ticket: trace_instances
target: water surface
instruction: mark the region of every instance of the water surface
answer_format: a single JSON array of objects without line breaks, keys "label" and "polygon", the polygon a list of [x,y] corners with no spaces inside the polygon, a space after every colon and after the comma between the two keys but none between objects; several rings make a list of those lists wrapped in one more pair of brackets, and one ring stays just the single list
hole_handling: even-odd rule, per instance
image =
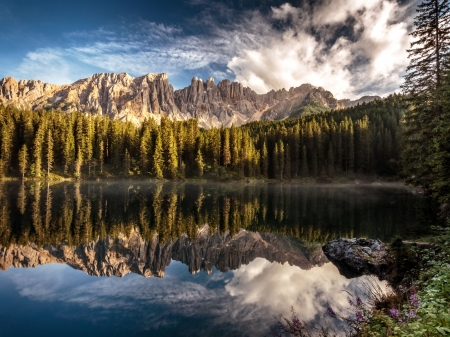
[{"label": "water surface", "polygon": [[291,185],[135,183],[117,183],[45,184],[37,183],[24,185],[19,183],[0,183],[0,302],[0,317],[5,335],[87,336],[112,335],[146,336],[150,335],[173,336],[266,336],[275,322],[273,316],[289,315],[291,306],[298,312],[302,319],[313,324],[323,318],[324,308],[330,305],[338,310],[346,307],[347,295],[343,290],[356,291],[360,280],[344,278],[322,253],[321,246],[326,241],[340,237],[370,237],[388,241],[397,236],[407,237],[422,230],[423,200],[400,185],[364,186],[313,186]]}]

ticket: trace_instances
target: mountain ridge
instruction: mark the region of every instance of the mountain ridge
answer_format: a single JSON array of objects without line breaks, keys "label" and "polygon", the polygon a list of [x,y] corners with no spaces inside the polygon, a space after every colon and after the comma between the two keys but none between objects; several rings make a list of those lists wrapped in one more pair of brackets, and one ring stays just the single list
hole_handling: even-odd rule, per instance
[{"label": "mountain ridge", "polygon": [[216,84],[212,77],[205,81],[194,76],[190,85],[182,89],[174,90],[166,73],[144,75],[139,77],[133,77],[125,73],[96,73],[87,78],[78,80],[71,84],[56,85],[36,80],[22,80],[18,81],[11,77],[6,77],[0,80],[0,103],[36,110],[58,109],[67,112],[77,111],[95,113],[106,115],[110,118],[128,121],[138,124],[146,118],[152,118],[159,121],[163,115],[175,120],[185,120],[191,118],[197,118],[201,127],[239,126],[253,121],[285,119],[296,113],[311,102],[317,103],[327,109],[340,109],[381,98],[377,96],[364,96],[357,100],[353,101],[347,99],[337,100],[330,91],[308,84],[304,84],[288,89],[272,90],[264,94],[257,94],[254,90],[239,83],[225,79]]},{"label": "mountain ridge", "polygon": [[241,229],[239,233],[232,237],[229,232],[224,233],[210,232],[210,227],[206,225],[198,230],[196,239],[190,240],[185,234],[180,237],[162,244],[156,234],[150,241],[144,240],[140,233],[134,230],[126,235],[120,234],[116,237],[108,237],[77,246],[71,246],[63,244],[55,246],[49,245],[41,246],[31,243],[24,245],[12,244],[8,246],[0,247],[0,270],[7,270],[13,266],[26,268],[53,263],[66,264],[91,276],[111,276],[122,277],[129,273],[134,273],[147,277],[164,277],[166,267],[174,260],[179,261],[188,266],[189,273],[194,274],[203,271],[210,275],[214,267],[222,272],[239,269],[241,265],[248,264],[256,258],[263,258],[270,262],[287,263],[305,270],[324,265],[328,260],[320,249],[309,249],[300,245],[296,240],[270,233],[251,232]]}]

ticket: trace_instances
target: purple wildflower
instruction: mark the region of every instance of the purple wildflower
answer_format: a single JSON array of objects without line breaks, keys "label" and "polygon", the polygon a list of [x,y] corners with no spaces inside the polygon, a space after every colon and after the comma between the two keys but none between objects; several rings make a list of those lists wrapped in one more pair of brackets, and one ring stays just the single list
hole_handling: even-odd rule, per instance
[{"label": "purple wildflower", "polygon": [[396,309],[390,309],[390,314],[393,319],[399,318],[398,317],[400,314],[398,310]]},{"label": "purple wildflower", "polygon": [[365,320],[361,312],[357,312],[356,315],[356,321],[359,323],[363,323]]},{"label": "purple wildflower", "polygon": [[293,317],[292,323],[293,327],[297,330],[300,330],[302,327],[302,325],[300,321],[297,317]]},{"label": "purple wildflower", "polygon": [[407,316],[414,319],[418,319],[418,317],[414,311],[415,310],[410,310],[409,314],[407,314]]},{"label": "purple wildflower", "polygon": [[336,314],[331,307],[328,307],[327,310],[328,315],[331,317],[336,318]]},{"label": "purple wildflower", "polygon": [[354,306],[354,302],[349,298],[348,299],[348,303],[352,306]]},{"label": "purple wildflower", "polygon": [[360,297],[357,297],[356,302],[357,306],[360,306],[362,303],[362,299],[361,301]]},{"label": "purple wildflower", "polygon": [[410,301],[411,305],[414,309],[418,309],[421,304],[421,302],[419,301],[417,293],[415,293],[410,296]]}]

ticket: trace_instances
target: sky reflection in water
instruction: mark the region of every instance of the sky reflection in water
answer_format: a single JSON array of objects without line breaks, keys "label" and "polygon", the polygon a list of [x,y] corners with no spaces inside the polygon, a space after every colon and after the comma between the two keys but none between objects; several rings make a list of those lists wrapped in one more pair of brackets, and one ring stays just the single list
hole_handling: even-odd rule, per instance
[{"label": "sky reflection in water", "polygon": [[[339,274],[338,269],[324,258],[320,248],[323,241],[342,236],[370,236],[386,240],[421,228],[418,221],[422,199],[413,196],[400,185],[378,187],[306,187],[291,185],[171,184],[145,184],[141,185],[84,183],[52,186],[35,185],[0,184],[0,268],[9,269],[0,273],[0,307],[1,335],[90,336],[149,336],[265,336],[275,323],[274,317],[289,316],[292,305],[303,320],[314,323],[321,319],[327,307],[331,306],[339,313],[348,307],[346,290],[355,293],[361,284],[360,279],[349,280]],[[36,268],[9,268],[13,265],[30,266],[28,258],[35,250],[48,260],[35,259]],[[93,275],[126,275],[122,277],[93,277],[85,273]],[[139,274],[165,276],[146,278]],[[192,274],[201,269],[213,271]],[[87,271],[74,270],[69,265]],[[30,240],[38,245],[27,245]],[[210,228],[205,232],[205,222]]]},{"label": "sky reflection in water", "polygon": [[[39,335],[60,336],[62,331],[54,329],[58,325],[64,327],[64,336],[87,335],[168,335],[178,336],[197,335],[264,336],[275,322],[272,316],[289,315],[291,305],[305,321],[314,321],[321,317],[328,304],[340,311],[347,307],[347,295],[342,289],[355,291],[361,283],[356,279],[349,280],[342,276],[331,263],[305,270],[287,264],[271,263],[260,257],[235,271],[222,273],[214,269],[211,275],[203,273],[191,275],[186,266],[176,261],[172,261],[163,279],[143,277],[132,273],[122,278],[95,278],[64,265],[52,264],[31,269],[11,269],[0,274],[0,296],[15,304],[0,310],[2,330],[6,334],[19,336],[38,331]],[[23,319],[39,322],[33,325],[16,323]]]}]

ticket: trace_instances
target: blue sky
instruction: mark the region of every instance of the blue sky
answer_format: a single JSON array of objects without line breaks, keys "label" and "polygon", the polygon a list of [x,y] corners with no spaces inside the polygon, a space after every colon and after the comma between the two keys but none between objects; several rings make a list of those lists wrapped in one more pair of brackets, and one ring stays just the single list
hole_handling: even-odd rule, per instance
[{"label": "blue sky", "polygon": [[36,79],[57,84],[67,84],[99,72],[126,72],[135,77],[150,73],[168,72],[170,83],[177,89],[189,85],[191,78],[195,76],[205,79],[211,76],[217,81],[227,78],[238,81],[260,93],[309,83],[331,90],[338,98],[355,97],[365,94],[385,95],[398,89],[408,61],[406,50],[409,46],[411,28],[416,2],[404,0],[301,0],[288,2],[275,0],[239,0],[137,1],[86,1],[68,2],[52,0],[0,0],[0,19],[2,26],[0,33],[0,78],[12,76],[18,79]]}]

